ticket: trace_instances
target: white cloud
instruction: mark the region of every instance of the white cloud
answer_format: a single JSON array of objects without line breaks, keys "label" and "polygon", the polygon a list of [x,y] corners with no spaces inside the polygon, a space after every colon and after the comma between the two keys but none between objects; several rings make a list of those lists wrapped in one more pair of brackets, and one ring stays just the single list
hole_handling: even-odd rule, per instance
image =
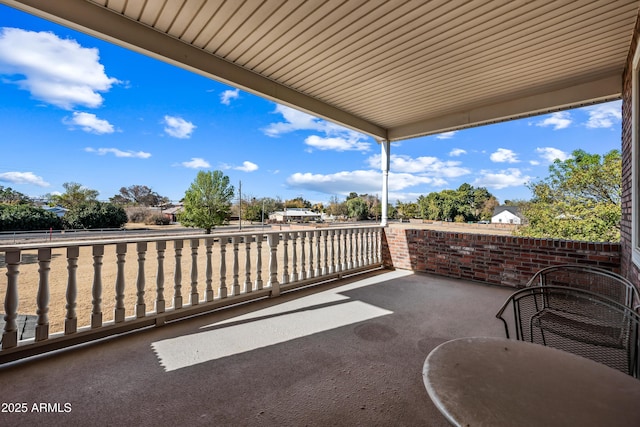
[{"label": "white cloud", "polygon": [[322,133],[323,137],[314,135],[310,136],[305,139],[309,152],[314,149],[325,150],[348,151],[369,151],[371,145],[366,136],[362,134],[333,123],[317,118],[308,114],[277,103],[275,113],[282,115],[284,121],[280,122],[272,123],[262,130],[267,136],[273,137],[277,137],[283,134],[298,131],[312,131]]},{"label": "white cloud", "polygon": [[540,165],[540,162],[536,160],[530,160],[529,162],[532,166],[536,166]]},{"label": "white cloud", "polygon": [[191,158],[191,160],[180,163],[180,165],[188,168],[197,169],[209,168],[211,164],[207,161],[201,158]]},{"label": "white cloud", "polygon": [[270,123],[263,131],[267,136],[276,137],[282,134],[293,132],[299,130],[304,130],[325,131],[325,122],[308,114],[283,105],[277,104],[275,112],[282,115],[285,121],[283,122]]},{"label": "white cloud", "polygon": [[117,157],[122,158],[139,158],[146,159],[151,157],[151,153],[140,151],[137,152],[129,150],[127,151],[123,151],[116,148],[99,148],[95,149],[91,147],[84,148],[86,152],[95,153],[99,155],[113,154]]},{"label": "white cloud", "polygon": [[[442,178],[453,178],[463,176],[472,172],[468,169],[460,166],[462,162],[456,161],[443,161],[435,157],[424,156],[415,158],[405,155],[390,155],[390,170],[396,172],[412,173],[421,174],[427,176]],[[376,154],[366,160],[371,168],[381,169],[381,154]]]},{"label": "white cloud", "polygon": [[480,177],[475,180],[472,185],[498,190],[510,187],[520,186],[525,184],[531,180],[531,176],[522,175],[522,173],[519,169],[512,168],[496,172],[485,170],[480,171]]},{"label": "white cloud", "polygon": [[456,157],[457,157],[463,154],[467,154],[467,151],[463,149],[458,148],[454,148],[449,154],[449,156]]},{"label": "white cloud", "polygon": [[457,131],[448,131],[450,132],[446,132],[436,135],[437,140],[438,139],[451,139],[455,135]]},{"label": "white cloud", "polygon": [[519,161],[516,153],[509,149],[502,148],[498,148],[498,150],[490,155],[491,161],[499,163],[518,163]]},{"label": "white cloud", "polygon": [[[295,173],[287,178],[286,182],[290,187],[297,188],[309,191],[315,191],[327,194],[334,194],[347,195],[351,192],[374,194],[380,192],[382,176],[381,172],[372,170],[357,170],[355,171],[346,171],[330,174]],[[440,186],[446,184],[443,179],[415,175],[407,173],[395,173],[389,172],[389,191],[399,191],[409,187],[426,184]]]},{"label": "white cloud", "polygon": [[552,164],[557,158],[561,161],[567,160],[570,156],[569,154],[560,150],[556,148],[550,147],[537,147],[535,151],[541,155],[539,156]]},{"label": "white cloud", "polygon": [[239,89],[234,89],[236,90],[226,90],[220,95],[221,103],[225,105],[230,105],[231,101],[231,100],[239,98]]},{"label": "white cloud", "polygon": [[98,49],[82,47],[77,41],[70,39],[62,39],[51,32],[36,32],[4,27],[0,29],[0,74],[17,77],[11,81],[22,89],[30,92],[32,97],[64,109],[71,109],[79,105],[92,108],[98,107],[104,102],[99,92],[107,92],[111,86],[121,82],[105,74],[104,66],[100,63]]},{"label": "white cloud", "polygon": [[74,112],[72,117],[63,119],[63,123],[64,123],[72,127],[77,126],[81,127],[86,132],[98,134],[109,134],[114,132],[114,127],[106,120],[100,119],[94,114],[82,112]]},{"label": "white cloud", "polygon": [[348,151],[370,151],[370,143],[355,138],[349,139],[341,137],[326,137],[324,138],[317,135],[311,135],[305,139],[305,144],[319,150],[334,150],[339,152]]},{"label": "white cloud", "polygon": [[0,182],[7,182],[15,184],[27,184],[36,185],[42,187],[47,187],[51,185],[42,178],[43,177],[38,176],[31,172],[6,172],[4,173],[0,173]]},{"label": "white cloud", "polygon": [[553,130],[558,130],[566,128],[572,123],[572,121],[570,113],[566,111],[556,112],[551,114],[550,116],[539,122],[535,124],[542,127],[553,126]]},{"label": "white cloud", "polygon": [[252,172],[256,170],[259,168],[256,164],[249,161],[244,161],[242,165],[241,166],[237,166],[226,163],[220,163],[219,168],[225,170],[237,170],[247,172]]},{"label": "white cloud", "polygon": [[172,116],[166,115],[164,118],[164,123],[166,126],[163,130],[169,135],[177,138],[184,139],[188,139],[196,127],[194,124],[179,117]]},{"label": "white cloud", "polygon": [[583,110],[589,114],[589,118],[586,124],[586,127],[591,129],[600,128],[609,128],[620,122],[622,118],[621,109],[621,101],[618,101],[595,106],[585,107]]}]

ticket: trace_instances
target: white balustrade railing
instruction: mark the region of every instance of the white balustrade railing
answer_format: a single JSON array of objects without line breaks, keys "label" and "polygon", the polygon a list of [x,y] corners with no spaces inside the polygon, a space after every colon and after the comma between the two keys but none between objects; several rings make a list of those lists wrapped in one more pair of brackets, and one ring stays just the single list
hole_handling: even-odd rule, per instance
[{"label": "white balustrade railing", "polygon": [[[156,325],[242,302],[280,295],[284,291],[340,278],[345,275],[381,266],[381,226],[366,227],[308,229],[203,235],[179,235],[168,237],[65,242],[0,246],[0,268],[6,269],[6,287],[0,287],[0,292],[4,291],[4,324],[0,354],[0,363],[6,362],[139,328]],[[33,319],[30,332],[24,325],[27,318]],[[183,286],[183,269],[188,278]]]}]

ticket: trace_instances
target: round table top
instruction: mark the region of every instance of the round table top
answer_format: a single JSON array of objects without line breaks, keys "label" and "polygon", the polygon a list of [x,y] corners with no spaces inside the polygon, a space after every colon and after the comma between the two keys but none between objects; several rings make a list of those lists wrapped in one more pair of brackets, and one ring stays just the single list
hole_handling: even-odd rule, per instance
[{"label": "round table top", "polygon": [[437,407],[453,425],[464,426],[636,426],[640,426],[640,380],[604,365],[566,352],[536,344],[500,338],[476,337],[448,341],[435,348],[426,359],[423,369],[423,379],[429,395]]}]

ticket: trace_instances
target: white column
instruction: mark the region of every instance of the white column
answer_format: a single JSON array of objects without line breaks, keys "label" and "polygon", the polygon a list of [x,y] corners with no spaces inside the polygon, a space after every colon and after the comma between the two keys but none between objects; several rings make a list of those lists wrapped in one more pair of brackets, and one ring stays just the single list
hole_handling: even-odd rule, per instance
[{"label": "white column", "polygon": [[387,226],[388,210],[388,180],[390,160],[390,142],[387,140],[380,140],[381,150],[381,158],[382,180],[382,197],[381,222],[381,226]]}]

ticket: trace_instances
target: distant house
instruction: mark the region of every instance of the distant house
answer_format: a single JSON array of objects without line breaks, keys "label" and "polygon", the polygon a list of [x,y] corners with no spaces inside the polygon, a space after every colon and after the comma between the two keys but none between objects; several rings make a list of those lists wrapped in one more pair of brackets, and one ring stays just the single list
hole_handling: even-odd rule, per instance
[{"label": "distant house", "polygon": [[305,208],[290,208],[283,211],[277,211],[269,214],[269,220],[273,222],[304,222],[317,221],[321,219],[321,214],[317,213]]},{"label": "distant house", "polygon": [[183,205],[178,205],[173,207],[164,209],[162,211],[162,215],[167,218],[172,222],[177,222],[177,217],[184,209]]},{"label": "distant house", "polygon": [[52,207],[48,206],[42,206],[42,209],[46,211],[52,212],[58,216],[59,217],[63,217],[66,213],[69,210],[60,206],[56,206]]},{"label": "distant house", "polygon": [[494,209],[493,215],[491,219],[491,223],[514,224],[521,224],[524,222],[524,218],[520,211],[518,207],[512,206],[499,206]]}]

